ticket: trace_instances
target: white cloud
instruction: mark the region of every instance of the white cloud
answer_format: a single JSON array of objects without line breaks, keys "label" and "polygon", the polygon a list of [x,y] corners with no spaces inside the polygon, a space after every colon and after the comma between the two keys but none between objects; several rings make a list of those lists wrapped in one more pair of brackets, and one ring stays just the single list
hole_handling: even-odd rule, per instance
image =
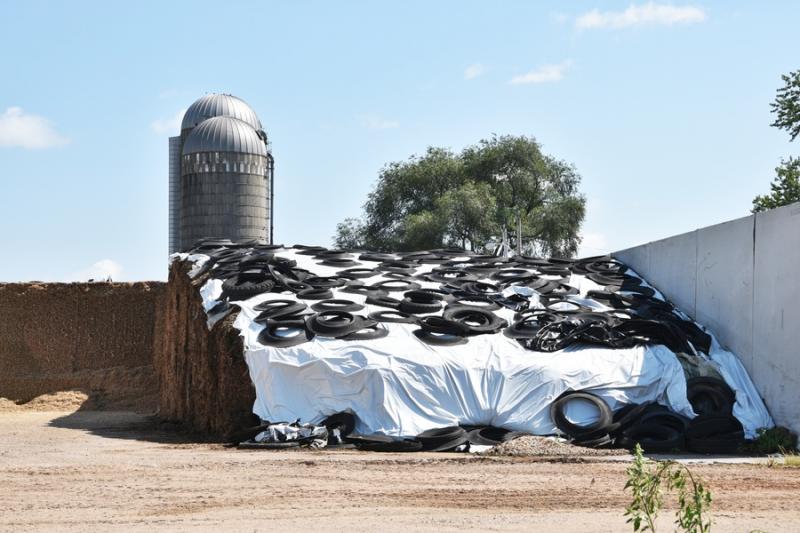
[{"label": "white cloud", "polygon": [[559,64],[549,65],[544,65],[533,70],[525,74],[514,76],[509,83],[514,84],[534,84],[556,82],[562,80],[565,73],[571,65],[571,61],[567,60]]},{"label": "white cloud", "polygon": [[582,239],[578,249],[577,257],[586,257],[606,254],[610,252],[609,247],[608,249],[609,244],[604,234],[587,232],[580,235]]},{"label": "white cloud", "polygon": [[178,113],[171,118],[163,119],[156,119],[151,123],[151,127],[155,133],[162,134],[176,134],[180,132],[180,128],[183,116],[186,110],[182,108]]},{"label": "white cloud", "polygon": [[483,74],[486,70],[485,66],[479,63],[475,63],[467,67],[464,72],[464,79],[469,80],[473,79]]},{"label": "white cloud", "polygon": [[601,12],[596,9],[585,13],[576,18],[575,25],[578,29],[591,29],[600,28],[617,29],[645,25],[664,25],[685,24],[701,22],[706,19],[706,12],[701,8],[690,6],[679,6],[650,2],[643,5],[631,5],[623,11],[611,11]]},{"label": "white cloud", "polygon": [[48,120],[40,116],[26,113],[19,107],[9,107],[0,117],[0,147],[20,147],[30,149],[39,149],[65,145],[70,140],[55,131]]},{"label": "white cloud", "polygon": [[102,259],[88,267],[79,271],[73,273],[68,276],[67,281],[85,281],[92,279],[99,281],[110,278],[116,281],[120,280],[122,276],[123,267],[118,263],[110,259]]},{"label": "white cloud", "polygon": [[390,120],[386,119],[374,114],[367,115],[363,115],[361,118],[362,123],[369,129],[390,129],[399,127],[399,122],[394,120]]}]

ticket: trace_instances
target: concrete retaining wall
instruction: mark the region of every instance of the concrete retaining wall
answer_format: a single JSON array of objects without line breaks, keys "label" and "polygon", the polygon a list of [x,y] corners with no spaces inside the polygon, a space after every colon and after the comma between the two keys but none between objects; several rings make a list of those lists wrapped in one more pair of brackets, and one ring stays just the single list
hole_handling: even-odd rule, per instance
[{"label": "concrete retaining wall", "polygon": [[789,206],[742,218],[616,252],[614,256],[625,262],[660,290],[680,308],[714,332],[721,344],[739,356],[751,376],[777,423],[800,433],[800,403],[797,398],[800,387],[800,308],[796,305],[800,298],[800,202]]}]

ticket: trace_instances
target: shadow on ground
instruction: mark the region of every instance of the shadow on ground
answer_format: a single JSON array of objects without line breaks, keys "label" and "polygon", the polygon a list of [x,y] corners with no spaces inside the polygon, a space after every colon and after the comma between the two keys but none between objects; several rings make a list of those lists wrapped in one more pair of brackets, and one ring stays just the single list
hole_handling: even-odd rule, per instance
[{"label": "shadow on ground", "polygon": [[159,443],[183,444],[219,442],[219,441],[186,431],[181,425],[160,420],[153,414],[143,414],[126,411],[88,411],[80,410],[52,420],[49,424],[52,427],[81,430],[106,438],[127,439]]},{"label": "shadow on ground", "polygon": [[126,410],[98,410],[95,402],[86,401],[75,411],[51,420],[48,426],[69,429],[82,430],[104,438],[127,439],[161,443],[181,444],[219,442],[219,439],[211,439],[206,436],[187,431],[182,425],[160,419],[152,410],[141,412]]}]

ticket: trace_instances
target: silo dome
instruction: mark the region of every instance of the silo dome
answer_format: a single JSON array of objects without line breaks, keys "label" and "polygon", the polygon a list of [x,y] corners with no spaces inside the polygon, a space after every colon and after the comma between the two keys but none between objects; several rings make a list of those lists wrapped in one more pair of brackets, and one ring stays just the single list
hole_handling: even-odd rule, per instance
[{"label": "silo dome", "polygon": [[185,140],[182,151],[183,155],[199,153],[222,152],[231,152],[267,156],[267,150],[265,142],[251,125],[241,120],[227,116],[218,116],[205,120],[192,130]]},{"label": "silo dome", "polygon": [[261,123],[253,109],[244,101],[234,96],[226,94],[209,94],[198,99],[188,108],[184,115],[181,127],[182,131],[193,128],[209,118],[223,116],[232,117],[243,121],[256,130],[262,130]]}]

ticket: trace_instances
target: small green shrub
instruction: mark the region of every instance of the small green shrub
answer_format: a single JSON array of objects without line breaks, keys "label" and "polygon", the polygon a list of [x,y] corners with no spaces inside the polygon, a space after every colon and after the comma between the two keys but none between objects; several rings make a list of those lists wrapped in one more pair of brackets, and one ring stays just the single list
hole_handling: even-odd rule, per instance
[{"label": "small green shrub", "polygon": [[628,480],[624,488],[631,490],[633,498],[631,504],[626,508],[625,515],[629,517],[627,522],[632,524],[634,532],[649,531],[655,533],[655,522],[663,501],[662,485],[665,490],[677,490],[679,507],[676,516],[675,524],[685,531],[691,533],[710,533],[711,522],[708,516],[712,499],[710,491],[691,472],[686,466],[673,461],[657,461],[647,464],[643,456],[641,447],[637,444],[634,450],[634,462],[627,470]]},{"label": "small green shrub", "polygon": [[761,428],[757,430],[757,436],[747,447],[749,451],[758,454],[767,454],[791,452],[796,450],[798,442],[798,436],[785,427],[779,426],[771,428]]}]

